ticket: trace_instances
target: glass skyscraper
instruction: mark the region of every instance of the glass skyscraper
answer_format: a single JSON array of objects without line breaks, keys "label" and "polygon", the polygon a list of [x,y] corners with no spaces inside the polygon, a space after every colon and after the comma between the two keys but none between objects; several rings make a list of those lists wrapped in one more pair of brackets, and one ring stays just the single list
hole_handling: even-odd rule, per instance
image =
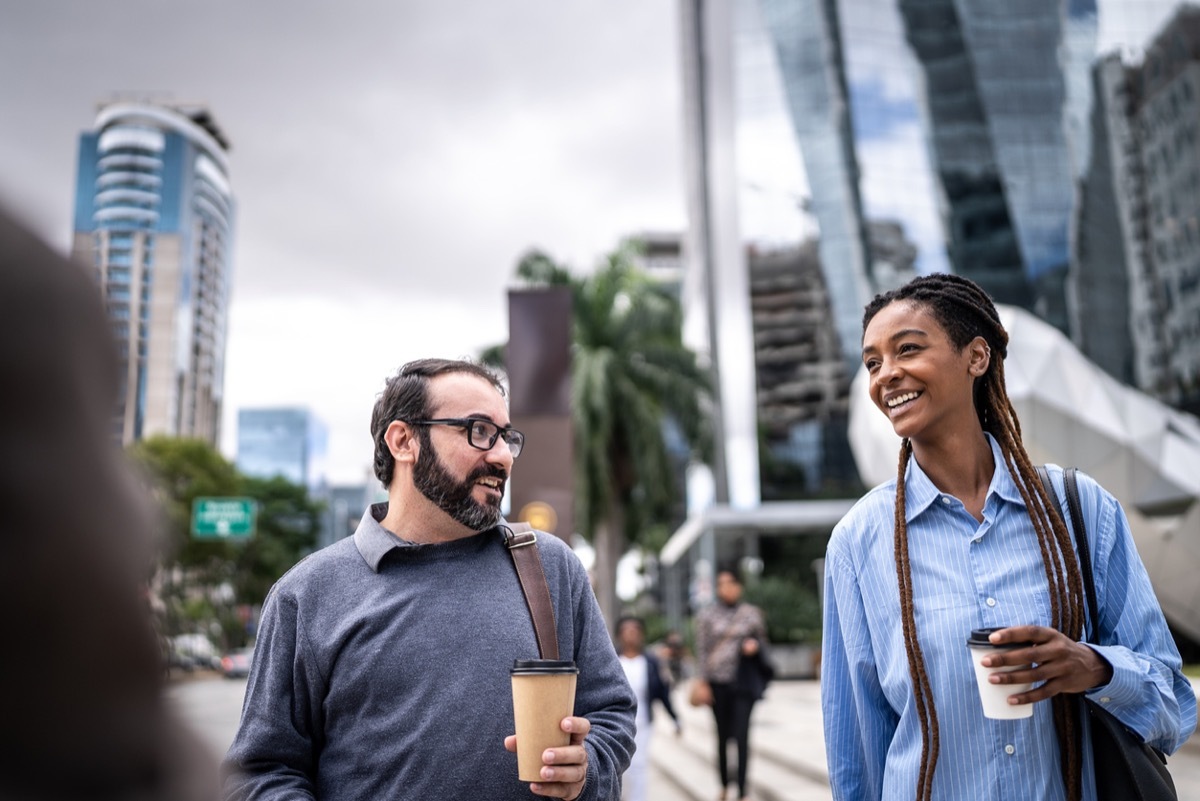
[{"label": "glass skyscraper", "polygon": [[1080,278],[1073,286],[1081,309],[1097,309],[1108,314],[1078,315],[1076,341],[1108,372],[1178,408],[1200,413],[1200,137],[1200,7],[1183,4],[1148,44],[1141,60],[1128,60],[1114,54],[1098,63],[1093,70],[1095,97],[1092,125],[1098,146],[1082,185],[1077,246]]},{"label": "glass skyscraper", "polygon": [[155,434],[201,438],[215,445],[219,441],[235,203],[229,177],[228,141],[207,110],[120,101],[101,108],[92,129],[80,135],[72,253],[77,260],[94,267],[117,341],[123,377],[113,423],[113,437],[125,444]]},{"label": "glass skyscraper", "polygon": [[[857,497],[863,490],[848,447],[849,378],[860,371],[862,310],[874,293],[895,287],[916,273],[951,272],[971,277],[1002,303],[1024,307],[1073,335],[1086,354],[1103,366],[1132,363],[1128,331],[1152,327],[1171,350],[1147,365],[1182,396],[1200,397],[1200,254],[1199,150],[1194,99],[1200,93],[1200,23],[1153,46],[1146,60],[1154,79],[1095,72],[1101,59],[1137,62],[1177,3],[1169,0],[680,0],[689,225],[683,254],[687,343],[710,356],[718,378],[718,437],[726,452],[713,471],[713,505],[695,504],[689,483],[689,515],[662,553],[669,618],[682,621],[686,603],[707,600],[714,566],[735,558],[794,571],[800,549],[782,560],[784,534],[826,534],[840,513],[807,528],[804,523],[829,510],[819,499]],[[1156,93],[1133,118],[1126,110],[1135,91]]]},{"label": "glass skyscraper", "polygon": [[314,491],[320,490],[326,482],[327,431],[323,423],[307,409],[292,407],[240,409],[238,415],[237,450],[236,461],[238,469],[246,475],[262,478],[282,477],[290,482]]},{"label": "glass skyscraper", "polygon": [[[916,274],[948,270],[977,280],[1000,302],[1023,306],[1069,334],[1104,366],[1131,363],[1129,336],[1114,325],[1112,314],[1139,300],[1110,297],[1112,263],[1103,260],[1122,237],[1088,181],[1111,155],[1097,101],[1093,71],[1107,54],[1136,61],[1177,4],[1170,0],[709,0],[682,0],[690,212],[685,306],[710,333],[691,342],[715,355],[727,425],[746,428],[744,409],[751,405],[762,431],[764,409],[748,398],[742,366],[761,362],[760,332],[752,327],[748,338],[743,298],[753,259],[772,253],[799,252],[814,243],[830,316],[848,375],[858,369],[862,309],[871,296]],[[821,413],[832,420],[837,406],[831,394]],[[746,444],[725,431],[730,453]]]}]

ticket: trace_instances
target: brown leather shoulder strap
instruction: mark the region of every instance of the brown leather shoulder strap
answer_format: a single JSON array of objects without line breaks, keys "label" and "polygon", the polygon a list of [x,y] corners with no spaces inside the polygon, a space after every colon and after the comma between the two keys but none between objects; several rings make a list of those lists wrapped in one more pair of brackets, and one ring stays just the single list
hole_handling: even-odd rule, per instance
[{"label": "brown leather shoulder strap", "polygon": [[512,557],[519,581],[532,618],[541,659],[558,660],[559,655],[553,606],[537,546],[537,534],[528,523],[508,523],[500,526],[504,541]]}]

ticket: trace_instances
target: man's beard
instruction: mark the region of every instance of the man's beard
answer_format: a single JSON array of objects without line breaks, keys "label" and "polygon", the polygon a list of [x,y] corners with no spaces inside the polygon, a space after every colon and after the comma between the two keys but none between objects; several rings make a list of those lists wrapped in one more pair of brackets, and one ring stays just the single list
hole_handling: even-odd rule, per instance
[{"label": "man's beard", "polygon": [[482,466],[473,472],[462,482],[457,481],[441,462],[435,453],[429,437],[423,439],[414,471],[414,485],[422,494],[456,521],[474,531],[484,531],[496,525],[500,518],[500,498],[493,499],[489,493],[486,503],[480,503],[472,497],[473,487],[480,478],[491,476],[501,480],[501,497],[507,474],[502,468],[494,466]]}]

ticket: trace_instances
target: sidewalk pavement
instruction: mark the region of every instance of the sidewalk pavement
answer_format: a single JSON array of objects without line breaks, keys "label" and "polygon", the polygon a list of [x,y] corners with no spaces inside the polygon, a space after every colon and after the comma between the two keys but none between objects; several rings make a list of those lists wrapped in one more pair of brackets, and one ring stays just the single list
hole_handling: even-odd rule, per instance
[{"label": "sidewalk pavement", "polygon": [[[756,705],[752,716],[750,740],[751,756],[748,772],[749,792],[752,798],[762,801],[830,801],[821,717],[819,682],[797,680],[772,682],[765,698]],[[695,708],[688,705],[685,684],[673,692],[672,702],[682,721],[683,735],[676,738],[670,717],[660,709],[655,710],[655,730],[651,753],[652,766],[650,796],[655,799],[673,797],[667,790],[693,801],[716,801],[719,790],[716,769],[716,745],[715,724],[709,707]],[[731,747],[729,758],[731,774],[736,765],[736,755]],[[655,792],[656,785],[663,787],[662,796]]]},{"label": "sidewalk pavement", "polygon": [[[748,779],[750,796],[757,801],[830,801],[820,704],[820,687],[817,681],[787,680],[771,683],[765,698],[754,707],[751,725]],[[651,748],[650,798],[665,801],[716,801],[719,789],[716,771],[715,724],[709,707],[693,708],[687,703],[686,682],[672,692],[672,702],[683,724],[683,736],[675,737],[672,719],[662,709],[655,709],[655,732]],[[1200,780],[1200,734],[1194,735],[1170,761],[1181,799],[1185,797],[1185,788],[1195,788]],[[731,746],[729,758],[731,773],[736,763],[736,756]],[[1200,696],[1200,681],[1192,681]]]}]

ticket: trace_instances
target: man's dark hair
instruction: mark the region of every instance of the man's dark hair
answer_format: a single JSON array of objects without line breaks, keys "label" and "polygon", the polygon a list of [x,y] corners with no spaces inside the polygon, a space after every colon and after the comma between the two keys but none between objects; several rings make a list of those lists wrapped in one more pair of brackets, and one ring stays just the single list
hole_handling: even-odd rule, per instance
[{"label": "man's dark hair", "polygon": [[[373,471],[386,489],[390,486],[394,469],[394,460],[384,439],[388,426],[395,420],[420,420],[428,418],[433,412],[428,406],[428,382],[435,376],[451,373],[465,373],[485,379],[504,395],[504,387],[498,376],[485,366],[471,361],[429,358],[412,361],[404,365],[389,379],[376,401],[371,415],[371,432],[374,443]],[[428,447],[428,433],[422,426],[417,432],[423,447]]]},{"label": "man's dark hair", "polygon": [[646,628],[644,620],[640,617],[635,615],[624,615],[619,618],[615,627],[615,631],[619,632],[625,623],[632,623],[636,624],[644,635],[646,632]]}]

